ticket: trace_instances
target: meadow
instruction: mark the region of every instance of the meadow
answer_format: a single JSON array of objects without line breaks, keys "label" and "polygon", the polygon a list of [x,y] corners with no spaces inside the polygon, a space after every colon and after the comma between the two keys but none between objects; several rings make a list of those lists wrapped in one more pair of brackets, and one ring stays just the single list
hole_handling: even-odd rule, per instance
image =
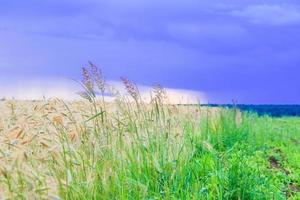
[{"label": "meadow", "polygon": [[[95,67],[91,71],[85,70],[82,85],[84,89],[80,94],[84,99],[80,101],[64,101],[56,98],[37,101],[26,101],[6,100],[0,101],[0,199],[88,199],[145,199],[149,200],[160,199],[300,199],[300,118],[294,117],[275,118],[267,116],[262,116],[249,112],[242,112],[236,108],[212,108],[199,105],[187,106],[168,104],[167,96],[162,88],[158,86],[153,89],[151,102],[143,102],[139,95],[138,87],[126,79],[122,79],[129,95],[122,95],[113,90],[114,101],[108,102],[104,100],[105,84]],[[96,96],[96,88],[101,95]]]}]

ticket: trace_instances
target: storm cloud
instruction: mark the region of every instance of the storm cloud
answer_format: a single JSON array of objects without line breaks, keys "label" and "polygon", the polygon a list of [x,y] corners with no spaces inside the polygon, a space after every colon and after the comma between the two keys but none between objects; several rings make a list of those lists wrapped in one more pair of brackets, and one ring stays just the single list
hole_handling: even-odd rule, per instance
[{"label": "storm cloud", "polygon": [[108,1],[86,0],[50,0],[39,1],[35,0],[22,1],[10,0],[1,3],[0,12],[0,84],[5,85],[12,76],[25,84],[30,79],[39,79],[52,80],[56,78],[80,78],[80,68],[90,60],[101,67],[107,78],[113,80],[118,80],[120,76],[126,76],[141,85],[151,85],[155,83],[162,83],[165,87],[204,92],[211,103],[230,103],[233,98],[241,103],[300,103],[300,80],[298,76],[300,69],[300,3],[292,0],[284,1],[275,0],[271,1],[261,1],[249,0],[241,1],[233,0],[215,1],[170,0],[162,1],[112,0]]}]

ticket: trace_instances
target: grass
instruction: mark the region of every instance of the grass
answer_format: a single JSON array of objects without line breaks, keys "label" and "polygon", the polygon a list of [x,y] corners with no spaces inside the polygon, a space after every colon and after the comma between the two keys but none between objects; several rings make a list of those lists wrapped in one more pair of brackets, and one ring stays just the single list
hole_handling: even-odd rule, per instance
[{"label": "grass", "polygon": [[[28,142],[16,134],[10,141],[3,139],[1,149],[2,156],[1,167],[1,186],[6,198],[17,199],[28,199],[32,194],[37,198],[85,199],[274,199],[299,198],[300,162],[300,118],[278,118],[262,117],[249,113],[242,113],[240,122],[237,122],[235,110],[215,110],[202,108],[159,105],[155,104],[137,108],[133,108],[134,104],[121,102],[113,112],[101,112],[93,118],[83,113],[81,121],[72,121],[72,108],[65,108],[64,119],[46,116],[40,120],[49,121],[45,133],[40,133]],[[70,132],[70,127],[64,126],[63,121],[68,121],[69,126],[73,126],[77,129],[75,137]],[[19,116],[15,116],[16,110],[13,116],[7,120],[13,124]],[[9,152],[19,151],[24,150],[16,156],[9,156]],[[6,134],[2,129],[1,134]]]},{"label": "grass", "polygon": [[138,89],[126,79],[123,79],[126,87],[133,98],[117,94],[114,103],[106,103],[103,98],[97,99],[94,92],[92,79],[86,70],[86,90],[80,93],[88,101],[66,102],[55,99],[44,101],[30,102],[4,101],[0,103],[0,107],[3,112],[0,123],[0,199],[93,199],[145,199],[149,200],[160,199],[300,199],[300,118],[273,118],[266,116],[260,117],[252,113],[242,113],[234,109],[209,108],[198,106],[177,106],[165,104],[162,87],[154,89],[152,103],[144,103],[139,96]]}]

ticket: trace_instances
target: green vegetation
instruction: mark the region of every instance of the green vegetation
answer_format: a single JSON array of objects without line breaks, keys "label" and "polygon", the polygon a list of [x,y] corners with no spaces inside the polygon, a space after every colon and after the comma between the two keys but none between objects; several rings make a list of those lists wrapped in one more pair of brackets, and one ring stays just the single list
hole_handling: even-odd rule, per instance
[{"label": "green vegetation", "polygon": [[[162,88],[158,87],[154,90],[152,102],[148,103],[141,101],[136,86],[125,79],[122,79],[130,96],[117,95],[112,109],[104,100],[96,98],[90,76],[86,76],[84,84],[86,90],[80,94],[90,102],[86,108],[88,115],[84,114],[83,120],[75,119],[75,113],[68,103],[64,103],[65,109],[64,116],[69,119],[71,124],[77,127],[77,139],[70,135],[68,130],[61,120],[54,118],[52,125],[55,129],[59,151],[50,151],[46,154],[47,158],[40,162],[27,156],[25,163],[30,163],[35,176],[27,174],[20,163],[14,172],[10,174],[2,167],[1,182],[6,189],[7,196],[12,199],[27,199],[33,193],[41,198],[46,194],[49,199],[145,199],[149,200],[162,199],[300,199],[300,118],[281,118],[261,117],[251,113],[242,113],[234,109],[207,108],[199,106],[177,106],[164,104],[164,93]],[[50,191],[47,180],[54,179],[52,185],[55,189]]]},{"label": "green vegetation", "polygon": [[[79,148],[75,150],[65,145],[63,153],[64,165],[59,167],[53,159],[53,164],[59,183],[64,176],[68,185],[60,184],[60,197],[67,199],[273,199],[300,198],[300,144],[300,118],[289,118],[275,119],[267,117],[258,117],[252,114],[243,114],[241,123],[237,124],[235,111],[229,110],[223,110],[216,116],[206,115],[207,117],[196,120],[172,116],[171,112],[162,107],[156,107],[152,110],[132,113],[127,109],[127,119],[116,124],[117,131],[112,134],[112,127],[107,122],[101,123],[94,129],[99,132],[87,131]],[[182,128],[178,133],[174,128],[178,122]],[[67,140],[61,143],[68,144]]]}]

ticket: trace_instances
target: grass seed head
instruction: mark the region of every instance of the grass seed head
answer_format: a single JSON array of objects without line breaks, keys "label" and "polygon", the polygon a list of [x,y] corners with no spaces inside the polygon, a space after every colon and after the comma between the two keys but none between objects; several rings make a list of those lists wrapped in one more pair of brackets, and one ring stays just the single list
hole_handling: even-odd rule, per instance
[{"label": "grass seed head", "polygon": [[52,122],[57,125],[62,125],[63,124],[63,120],[61,116],[55,116],[54,118],[53,116]]},{"label": "grass seed head", "polygon": [[84,67],[82,69],[82,79],[83,77],[82,82],[85,87],[86,87],[89,92],[94,93],[94,84],[92,79],[91,76],[90,72]]},{"label": "grass seed head", "polygon": [[155,96],[154,95],[154,100],[158,100],[160,103],[164,103],[162,102],[167,98],[167,94],[165,89],[159,84],[157,84],[153,87],[153,91]]},{"label": "grass seed head", "polygon": [[131,97],[137,102],[138,102],[139,98],[139,91],[136,85],[137,84],[132,83],[129,79],[125,77],[121,77],[121,79],[126,89],[126,90]]},{"label": "grass seed head", "polygon": [[89,63],[91,71],[92,76],[99,90],[103,93],[105,92],[105,79],[102,73],[101,69],[99,69],[96,65],[89,61]]}]

